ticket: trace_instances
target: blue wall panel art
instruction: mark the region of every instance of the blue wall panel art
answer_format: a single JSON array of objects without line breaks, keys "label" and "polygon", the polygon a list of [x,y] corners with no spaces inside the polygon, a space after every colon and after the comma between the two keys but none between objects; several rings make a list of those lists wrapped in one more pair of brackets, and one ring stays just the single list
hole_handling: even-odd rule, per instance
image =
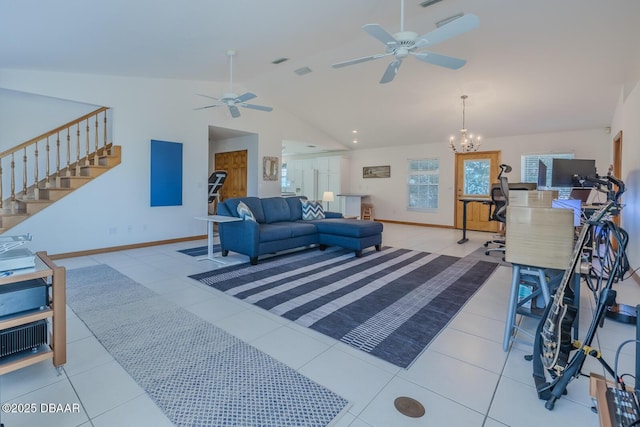
[{"label": "blue wall panel art", "polygon": [[154,140],[151,140],[150,190],[150,206],[175,206],[182,205],[182,178],[183,167],[182,163],[183,155],[183,144],[179,143]]}]

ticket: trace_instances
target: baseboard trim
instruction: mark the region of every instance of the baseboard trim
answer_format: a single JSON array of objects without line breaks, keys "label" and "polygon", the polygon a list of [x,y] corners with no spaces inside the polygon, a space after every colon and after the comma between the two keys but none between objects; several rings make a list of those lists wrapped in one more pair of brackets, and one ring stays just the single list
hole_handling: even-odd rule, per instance
[{"label": "baseboard trim", "polygon": [[[196,236],[187,237],[141,243],[126,245],[102,248],[93,249],[81,251],[55,254],[49,254],[50,259],[55,260],[100,254],[125,250],[135,249],[155,246],[174,243],[206,239],[208,235],[200,235]],[[438,228],[453,229],[453,226],[409,222],[375,218],[375,221],[386,223],[427,227]]]},{"label": "baseboard trim", "polygon": [[207,239],[207,235],[199,235],[195,236],[187,237],[157,241],[141,243],[126,245],[80,251],[56,254],[49,254],[49,258],[53,260],[78,257],[113,252],[134,249],[149,247],[168,244]]},{"label": "baseboard trim", "polygon": [[405,225],[420,226],[425,227],[438,228],[451,229],[455,229],[455,227],[454,226],[446,225],[432,224],[424,223],[419,223],[403,221],[392,220],[376,218],[374,220],[378,222],[398,224]]}]

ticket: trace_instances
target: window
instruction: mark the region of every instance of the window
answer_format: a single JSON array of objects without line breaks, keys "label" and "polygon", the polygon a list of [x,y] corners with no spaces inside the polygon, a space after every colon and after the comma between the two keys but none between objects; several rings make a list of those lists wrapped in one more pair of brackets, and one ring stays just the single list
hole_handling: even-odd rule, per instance
[{"label": "window", "polygon": [[464,195],[479,196],[486,196],[490,195],[490,171],[491,161],[488,159],[476,159],[472,160],[464,160],[464,178],[463,189]]},{"label": "window", "polygon": [[439,159],[420,159],[418,160],[408,160],[408,210],[426,210],[438,208],[439,172]]},{"label": "window", "polygon": [[551,188],[552,167],[554,158],[569,159],[574,159],[574,153],[560,153],[558,154],[541,154],[525,155],[521,156],[521,181],[537,183],[538,181],[538,160],[542,161],[547,167],[546,180],[547,188],[557,190],[559,191],[559,198],[564,199],[568,198],[571,190],[570,188]]}]

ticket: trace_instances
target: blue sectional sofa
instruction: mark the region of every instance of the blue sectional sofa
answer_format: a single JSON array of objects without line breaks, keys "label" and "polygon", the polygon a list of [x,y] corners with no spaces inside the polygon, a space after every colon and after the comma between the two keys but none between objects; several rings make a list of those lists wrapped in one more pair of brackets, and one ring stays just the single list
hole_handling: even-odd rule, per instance
[{"label": "blue sectional sofa", "polygon": [[241,217],[237,209],[241,201],[249,208],[255,220],[247,220],[219,224],[219,230],[222,256],[227,256],[230,250],[249,256],[251,264],[257,264],[259,256],[274,253],[285,250],[316,245],[322,250],[329,246],[339,246],[354,250],[357,256],[361,256],[363,248],[375,246],[376,250],[381,250],[383,225],[377,222],[342,218],[341,213],[325,212],[325,219],[303,220],[303,215],[301,199],[307,200],[302,196],[294,197],[272,197],[268,198],[248,197],[228,199],[218,204],[217,215]]}]

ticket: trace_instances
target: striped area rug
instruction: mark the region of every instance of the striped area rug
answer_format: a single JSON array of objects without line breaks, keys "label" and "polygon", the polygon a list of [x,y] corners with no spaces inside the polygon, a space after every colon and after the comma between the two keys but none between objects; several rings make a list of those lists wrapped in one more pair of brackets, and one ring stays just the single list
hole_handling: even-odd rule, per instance
[{"label": "striped area rug", "polygon": [[387,247],[380,252],[366,251],[361,258],[356,258],[353,252],[337,248],[330,248],[325,251],[311,250],[267,259],[254,266],[246,264],[231,266],[189,277],[327,335],[403,368],[408,367],[494,271],[498,264],[471,257],[462,258]]},{"label": "striped area rug", "polygon": [[[197,247],[180,250],[176,251],[184,254],[195,257],[207,255],[208,253],[208,247],[206,246],[199,246],[201,247]],[[212,247],[214,253],[219,252],[220,252],[220,245],[215,243]]]}]

